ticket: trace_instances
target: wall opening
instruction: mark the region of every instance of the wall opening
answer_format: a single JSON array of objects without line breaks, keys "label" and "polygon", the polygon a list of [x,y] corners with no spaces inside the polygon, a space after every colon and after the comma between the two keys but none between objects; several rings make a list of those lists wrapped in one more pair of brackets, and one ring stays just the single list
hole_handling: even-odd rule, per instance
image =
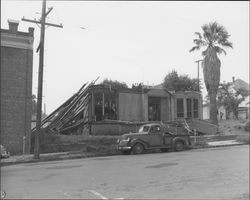
[{"label": "wall opening", "polygon": [[160,102],[161,98],[157,97],[148,97],[148,120],[151,121],[160,121],[161,119],[160,114],[161,114],[160,110],[161,110]]},{"label": "wall opening", "polygon": [[99,121],[107,119],[113,120],[117,120],[117,102],[116,93],[107,93],[97,92],[99,93],[94,93],[94,111],[95,121]]}]

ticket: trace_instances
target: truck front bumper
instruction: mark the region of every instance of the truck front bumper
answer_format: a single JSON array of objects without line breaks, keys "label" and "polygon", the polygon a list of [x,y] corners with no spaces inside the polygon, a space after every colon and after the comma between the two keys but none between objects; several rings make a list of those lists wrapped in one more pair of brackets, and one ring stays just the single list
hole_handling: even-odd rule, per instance
[{"label": "truck front bumper", "polygon": [[130,150],[132,148],[129,146],[118,146],[117,149],[120,150]]}]

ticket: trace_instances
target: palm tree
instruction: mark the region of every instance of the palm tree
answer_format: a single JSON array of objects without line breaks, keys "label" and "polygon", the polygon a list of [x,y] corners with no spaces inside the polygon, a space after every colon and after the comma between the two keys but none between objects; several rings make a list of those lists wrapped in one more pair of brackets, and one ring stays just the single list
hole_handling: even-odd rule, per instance
[{"label": "palm tree", "polygon": [[227,40],[230,36],[225,28],[221,25],[216,22],[211,22],[213,23],[206,24],[202,26],[203,34],[196,32],[195,33],[198,37],[198,39],[194,39],[193,41],[195,45],[190,51],[191,52],[196,51],[194,50],[199,50],[203,47],[207,48],[203,52],[202,50],[202,55],[204,58],[202,63],[204,78],[205,85],[207,90],[210,102],[210,119],[214,124],[218,124],[217,115],[217,106],[216,97],[220,81],[220,69],[221,63],[218,57],[219,54],[224,53],[226,56],[226,51],[221,47],[229,47],[233,48],[232,43]]}]

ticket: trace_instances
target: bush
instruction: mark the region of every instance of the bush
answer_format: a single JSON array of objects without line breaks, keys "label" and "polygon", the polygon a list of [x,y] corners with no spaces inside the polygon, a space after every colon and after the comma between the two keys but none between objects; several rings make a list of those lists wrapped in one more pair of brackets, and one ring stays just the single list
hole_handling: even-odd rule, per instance
[{"label": "bush", "polygon": [[246,124],[245,122],[244,129],[245,131],[249,131],[250,129],[250,122],[249,120]]}]

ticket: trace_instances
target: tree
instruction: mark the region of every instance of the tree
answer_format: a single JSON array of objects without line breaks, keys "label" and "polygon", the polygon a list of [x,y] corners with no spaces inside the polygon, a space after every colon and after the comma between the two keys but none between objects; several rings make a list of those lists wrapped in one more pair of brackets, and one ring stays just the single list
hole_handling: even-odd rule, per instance
[{"label": "tree", "polygon": [[204,78],[205,85],[207,90],[210,101],[210,119],[214,124],[218,124],[217,113],[217,105],[216,98],[219,85],[220,81],[220,69],[221,63],[218,57],[219,54],[224,53],[226,56],[226,51],[221,47],[228,47],[233,48],[232,43],[228,41],[230,36],[225,28],[221,25],[216,22],[211,22],[213,23],[206,24],[202,26],[203,34],[196,32],[195,33],[199,38],[193,40],[195,46],[190,49],[190,52],[197,50],[199,50],[203,47],[207,48],[203,52],[202,50],[202,55],[204,58],[202,63]]},{"label": "tree", "polygon": [[102,83],[100,83],[106,85],[110,86],[115,89],[119,89],[128,88],[127,84],[123,82],[118,82],[120,81],[114,80],[104,79]]},{"label": "tree", "polygon": [[177,72],[175,70],[171,70],[173,71],[169,73],[165,76],[163,83],[164,88],[170,91],[199,91],[198,87],[198,83],[197,79],[192,79],[187,75],[181,75],[179,76]]},{"label": "tree", "polygon": [[221,83],[219,86],[219,88],[217,97],[218,101],[217,102],[218,106],[224,106],[226,111],[226,115],[228,116],[231,111],[237,120],[238,118],[238,110],[240,103],[244,101],[247,96],[249,95],[248,91],[244,90],[245,89],[240,89],[236,91],[231,89],[231,83]]}]

